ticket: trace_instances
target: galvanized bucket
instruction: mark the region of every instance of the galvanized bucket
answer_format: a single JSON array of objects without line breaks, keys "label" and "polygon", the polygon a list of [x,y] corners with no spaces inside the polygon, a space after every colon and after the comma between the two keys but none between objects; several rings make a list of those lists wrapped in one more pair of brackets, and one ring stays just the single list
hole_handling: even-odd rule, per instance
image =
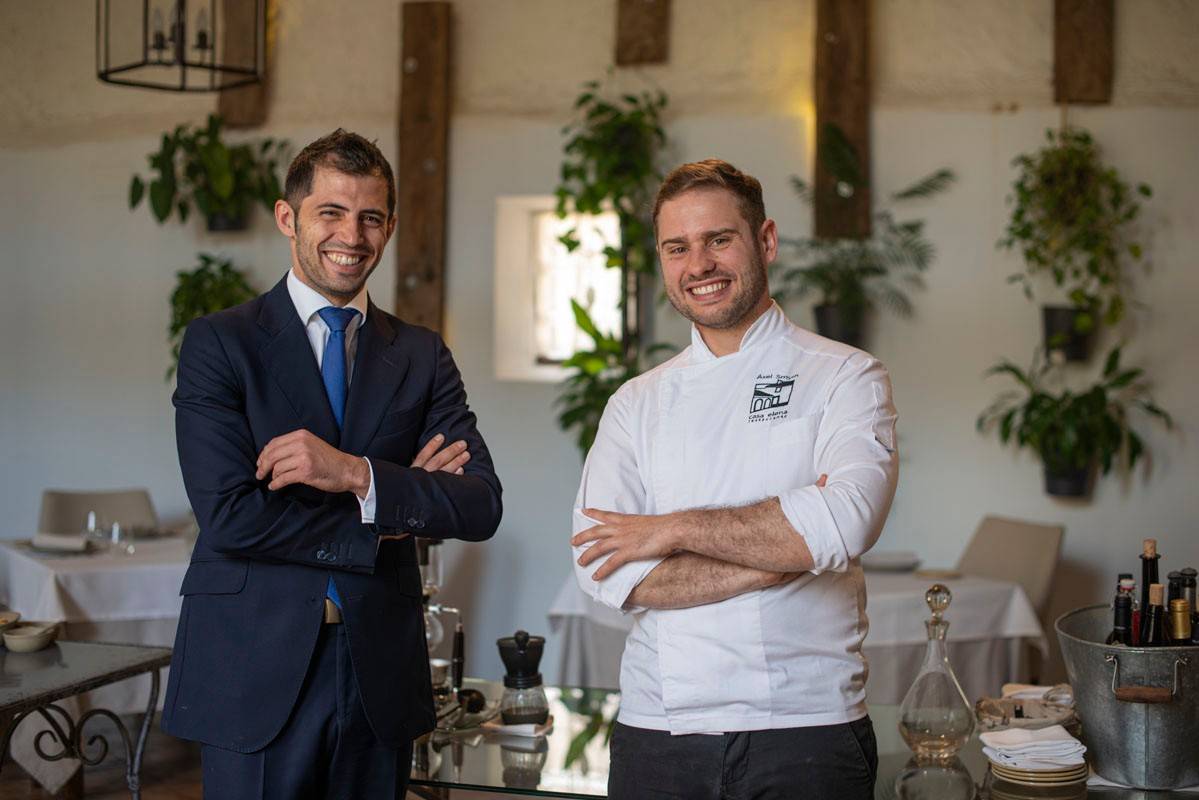
[{"label": "galvanized bucket", "polygon": [[1113,624],[1113,611],[1107,605],[1084,607],[1061,616],[1055,625],[1082,727],[1082,735],[1094,771],[1111,781],[1142,789],[1168,790],[1199,784],[1199,681],[1199,647],[1140,648],[1104,644]]}]

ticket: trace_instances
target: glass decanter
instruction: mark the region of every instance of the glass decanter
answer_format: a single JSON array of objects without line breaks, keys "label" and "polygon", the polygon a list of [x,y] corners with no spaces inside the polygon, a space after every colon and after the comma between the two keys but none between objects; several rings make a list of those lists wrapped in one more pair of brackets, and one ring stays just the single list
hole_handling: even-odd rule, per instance
[{"label": "glass decanter", "polygon": [[941,618],[952,598],[950,590],[942,584],[935,584],[926,592],[925,599],[932,613],[931,619],[925,623],[928,635],[926,655],[920,672],[905,696],[900,709],[899,731],[907,744],[914,752],[918,763],[951,761],[970,738],[975,726],[973,711],[948,661],[945,640],[949,623]]}]

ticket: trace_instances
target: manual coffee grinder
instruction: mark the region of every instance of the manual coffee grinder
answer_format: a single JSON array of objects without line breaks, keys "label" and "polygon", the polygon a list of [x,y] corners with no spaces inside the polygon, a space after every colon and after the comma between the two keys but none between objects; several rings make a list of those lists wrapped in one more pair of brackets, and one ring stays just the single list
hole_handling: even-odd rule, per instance
[{"label": "manual coffee grinder", "polygon": [[505,688],[499,704],[504,725],[531,724],[538,725],[544,723],[548,716],[548,701],[543,686],[542,676],[538,670],[545,642],[544,636],[532,636],[523,630],[518,630],[513,636],[497,639],[497,645],[506,670],[503,682]]}]

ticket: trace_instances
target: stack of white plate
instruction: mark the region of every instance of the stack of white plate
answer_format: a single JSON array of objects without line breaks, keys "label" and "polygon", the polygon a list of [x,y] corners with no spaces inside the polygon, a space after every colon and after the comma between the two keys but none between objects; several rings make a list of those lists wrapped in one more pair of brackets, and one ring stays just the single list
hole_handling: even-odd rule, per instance
[{"label": "stack of white plate", "polygon": [[1089,774],[1089,767],[1085,763],[1078,765],[1066,767],[1058,767],[1036,770],[1006,766],[991,761],[990,766],[991,770],[996,777],[1009,782],[1025,786],[1062,786],[1086,781]]}]

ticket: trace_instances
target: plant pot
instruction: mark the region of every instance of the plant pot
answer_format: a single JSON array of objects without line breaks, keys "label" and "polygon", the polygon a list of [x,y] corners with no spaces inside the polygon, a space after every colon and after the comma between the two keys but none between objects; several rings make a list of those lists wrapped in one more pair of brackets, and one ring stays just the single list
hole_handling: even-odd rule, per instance
[{"label": "plant pot", "polygon": [[1086,361],[1091,353],[1093,337],[1093,327],[1085,332],[1080,332],[1077,326],[1077,320],[1085,311],[1069,306],[1042,306],[1042,313],[1044,336],[1044,344],[1047,352],[1061,352],[1067,361]]},{"label": "plant pot", "polygon": [[246,230],[248,226],[248,214],[244,213],[236,216],[230,215],[223,212],[215,212],[207,216],[207,228],[209,232],[237,232]]},{"label": "plant pot", "polygon": [[1048,495],[1059,497],[1082,498],[1089,496],[1092,469],[1062,470],[1052,470],[1045,466],[1044,473],[1045,490]]},{"label": "plant pot", "polygon": [[818,304],[813,309],[817,332],[822,336],[859,348],[862,342],[863,309],[859,307],[849,307],[833,304]]}]

